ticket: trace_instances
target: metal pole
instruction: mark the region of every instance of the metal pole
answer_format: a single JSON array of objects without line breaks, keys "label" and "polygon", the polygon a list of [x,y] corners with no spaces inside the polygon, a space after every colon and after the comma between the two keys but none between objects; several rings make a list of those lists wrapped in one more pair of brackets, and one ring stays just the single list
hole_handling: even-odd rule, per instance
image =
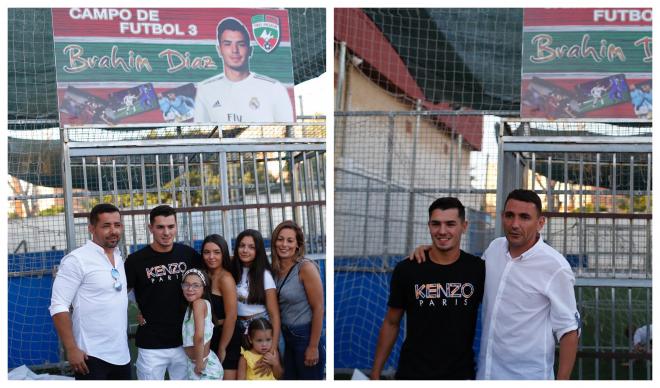
[{"label": "metal pole", "polygon": [[[270,174],[268,170],[268,153],[264,151],[264,166],[265,174],[266,194],[267,204],[272,204],[271,193],[271,189],[270,185],[271,185],[269,177]],[[272,207],[269,206],[267,212],[268,216],[268,220],[269,230],[272,231],[274,230],[273,215]]]},{"label": "metal pole", "polygon": [[82,157],[81,159],[82,163],[83,181],[83,185],[85,196],[84,200],[83,201],[83,205],[85,209],[89,208],[90,202],[89,192],[88,185],[87,174],[86,157]]},{"label": "metal pole", "polygon": [[[568,181],[569,183],[568,172],[568,153],[564,153],[564,192],[563,211],[564,215],[563,222],[563,253],[564,257],[568,251],[567,243],[568,245],[568,229],[568,221],[567,212],[568,206],[568,194],[569,188]],[[574,193],[571,187],[571,198],[574,198]]]},{"label": "metal pole", "polygon": [[[547,169],[547,178],[546,197],[548,209],[546,209],[550,212],[554,212],[554,199],[553,188],[552,165],[552,156],[548,156]],[[552,218],[548,218],[546,221],[546,231],[547,233],[545,239],[547,242],[553,241],[552,236]]]},{"label": "metal pole", "polygon": [[[629,188],[629,214],[634,214],[634,156],[630,156],[629,175],[630,173]],[[632,253],[628,255],[628,271],[629,269],[628,277],[632,278],[633,269],[633,265],[632,252],[634,251],[633,238],[633,231],[634,223],[632,219],[629,220],[628,230],[629,232],[628,236],[629,252]]]},{"label": "metal pole", "polygon": [[[229,205],[229,189],[228,176],[227,153],[223,151],[219,153],[219,168],[220,180],[219,184],[221,189],[221,204],[225,206]],[[226,210],[222,210],[222,222],[223,230],[222,232],[228,244],[229,251],[232,252],[232,242],[231,238],[233,234],[227,234],[230,230],[229,225],[229,217],[230,211]]]},{"label": "metal pole", "polygon": [[[651,267],[652,259],[651,226],[651,222],[647,220],[646,225],[646,255],[644,269],[646,278],[651,278]],[[652,175],[651,171],[652,167],[652,154],[648,152],[647,157],[647,176],[646,199],[646,212],[651,214],[651,187]]]},{"label": "metal pole", "polygon": [[387,158],[386,173],[386,181],[385,183],[386,187],[384,213],[383,234],[382,244],[383,246],[383,268],[389,268],[389,224],[391,199],[390,190],[392,183],[392,153],[394,141],[394,116],[389,114],[389,129],[387,149],[385,154]]},{"label": "metal pole", "polygon": [[[191,195],[191,177],[190,172],[189,157],[186,155],[184,158],[184,167],[179,167],[179,172],[185,167],[184,180],[185,185],[182,189],[182,196],[186,197],[187,206],[193,206]],[[193,247],[194,243],[193,216],[192,210],[187,213],[188,226],[189,238],[189,246]]]},{"label": "metal pole", "polygon": [[[304,195],[304,200],[307,201],[313,200],[313,195],[311,171],[311,166],[309,166],[310,161],[307,158],[306,151],[302,151],[302,163],[301,167],[302,177],[301,184]],[[307,222],[307,230],[316,230],[316,224],[315,220],[316,216],[314,206],[305,207]],[[310,251],[313,252],[318,252],[316,247],[317,241],[314,239],[309,239]]]},{"label": "metal pole", "polygon": [[156,177],[157,195],[158,205],[162,204],[161,191],[160,167],[159,160],[159,155],[155,155],[155,159]]},{"label": "metal pole", "polygon": [[[583,218],[578,218],[578,255],[578,268],[577,273],[578,277],[582,275],[584,263],[583,258],[586,252],[586,246],[587,240],[585,230],[586,232],[586,226]],[[584,177],[584,155],[580,153],[579,162],[579,207],[580,211],[584,211],[584,195],[583,191],[584,185],[583,181]]]},{"label": "metal pole", "polygon": [[69,141],[67,132],[64,128],[60,128],[60,133],[62,140],[62,161],[64,184],[65,225],[66,231],[67,253],[75,249],[75,227],[73,215],[74,210],[73,201],[72,175],[71,166],[71,162],[69,154]]},{"label": "metal pole", "polygon": [[363,228],[362,255],[366,259],[368,250],[367,248],[368,244],[369,214],[370,195],[371,189],[371,179],[367,179],[366,186],[365,200],[364,207],[364,224]]},{"label": "metal pole", "polygon": [[[146,168],[144,156],[142,154],[140,158],[141,168],[142,191],[143,197],[143,209],[146,210],[148,209],[147,191],[146,174]],[[149,229],[145,226],[148,222],[148,216],[143,216],[143,223],[140,225],[144,228],[145,236],[145,244],[149,244],[149,238],[150,234]],[[137,244],[137,240],[135,243]]]},{"label": "metal pole", "polygon": [[[241,197],[243,205],[247,204],[246,193],[244,167],[243,153],[241,151],[239,154],[240,175]],[[247,210],[244,206],[243,211],[243,230],[248,229],[247,218]]]},{"label": "metal pole", "polygon": [[[284,179],[284,170],[282,162],[282,152],[277,152],[279,171],[280,194],[280,199],[282,203],[286,202],[285,190]],[[283,205],[282,210],[282,221],[287,220],[286,213],[286,209]],[[293,179],[293,176],[290,177]],[[293,202],[293,196],[292,199]]]},{"label": "metal pole", "polygon": [[173,154],[170,154],[169,157],[170,176],[171,190],[172,201],[171,205],[173,208],[177,208],[176,193],[176,178],[175,174],[174,163]]},{"label": "metal pole", "polygon": [[[500,130],[498,142],[498,163],[497,186],[498,191],[504,189],[504,155],[503,138],[504,120],[500,120]],[[504,197],[507,193],[498,192],[496,196],[496,212],[495,233],[495,237],[498,237],[502,236],[501,213],[504,207]]]},{"label": "metal pole", "polygon": [[118,196],[117,172],[116,167],[116,161],[113,157],[112,164],[112,168],[113,190],[113,204],[119,208],[121,207],[119,203]]},{"label": "metal pole", "polygon": [[[600,319],[599,314],[600,316],[599,295],[599,287],[595,287],[594,291],[595,293],[595,328],[600,328]],[[600,368],[599,358],[596,356],[594,360],[595,364],[595,379],[598,380],[600,379],[600,373],[599,366]],[[600,336],[598,331],[595,336],[595,346],[594,351],[599,352],[600,350]]]},{"label": "metal pole", "polygon": [[[612,286],[611,291],[611,320],[610,324],[611,338],[611,351],[616,353],[616,288]],[[616,365],[617,359],[612,358],[610,366],[611,366],[611,379],[616,381]]]},{"label": "metal pole", "polygon": [[453,190],[453,180],[454,158],[454,128],[452,127],[450,135],[449,144],[449,165],[448,190],[447,195],[451,197]]},{"label": "metal pole", "polygon": [[[595,264],[595,277],[599,277],[600,266],[599,237],[599,219],[596,217],[595,222],[594,238],[595,244],[594,243],[596,261]],[[600,153],[596,153],[596,187],[595,208],[595,212],[600,213]]]},{"label": "metal pole", "polygon": [[99,199],[99,203],[104,203],[103,194],[102,172],[100,157],[97,156],[96,160],[97,162],[97,173],[98,187]]},{"label": "metal pole", "polygon": [[[612,192],[611,197],[612,209],[611,213],[617,213],[617,191],[616,184],[617,186],[616,174],[617,164],[616,153],[613,153],[612,172]],[[616,219],[612,218],[612,234],[611,247],[612,251],[611,272],[611,276],[614,278],[616,275],[616,240],[617,236],[616,231]],[[632,255],[632,252],[628,253]]]},{"label": "metal pole", "polygon": [[[405,248],[407,252],[412,252],[413,247],[415,212],[415,185],[417,145],[421,121],[421,116],[417,114],[415,122],[415,127],[413,135],[413,140],[411,156],[410,179],[408,202],[408,209],[406,241]],[[421,111],[422,103],[421,99],[418,99],[416,103],[416,111]]]},{"label": "metal pole", "polygon": [[[627,288],[627,314],[626,331],[628,334],[627,352],[632,352],[633,349],[634,333],[630,333],[630,329],[632,326],[632,288]],[[628,379],[633,381],[634,372],[633,374],[634,366],[634,360],[628,360],[629,364],[629,374]]]},{"label": "metal pole", "polygon": [[[315,151],[315,163],[316,171],[315,178],[316,176],[317,199],[320,201],[326,197],[323,195],[325,185],[321,186],[321,175],[322,167],[321,169],[322,161],[321,154],[317,151]],[[321,250],[318,252],[325,252],[326,248],[325,239],[325,228],[323,212],[323,205],[318,204],[319,222],[319,230],[314,231],[321,234],[317,234],[317,238],[320,237],[322,238],[317,240],[321,246]],[[325,153],[322,154],[325,156]]]},{"label": "metal pole", "polygon": [[340,42],[339,63],[339,73],[337,87],[337,91],[335,97],[335,111],[340,111],[342,98],[344,91],[345,76],[346,62],[346,42]]},{"label": "metal pole", "polygon": [[[578,360],[578,380],[583,380],[583,357],[579,357]],[[583,303],[583,287],[578,287],[577,292],[578,290],[578,306],[580,307],[584,306]],[[583,350],[584,346],[583,341],[584,335],[580,335],[578,341],[578,351]],[[584,314],[584,311],[581,311],[581,314]]]},{"label": "metal pole", "polygon": [[[204,162],[204,158],[202,153],[199,153],[199,162],[201,190],[201,202],[204,207],[207,203],[207,199],[206,184]],[[203,235],[204,237],[208,235],[208,213],[203,211],[202,217]]]},{"label": "metal pole", "polygon": [[302,188],[300,194],[297,190],[300,185],[300,171],[296,175],[295,157],[293,151],[288,152],[289,167],[291,179],[291,202],[293,203],[292,214],[293,220],[297,225],[302,225],[302,209],[297,204],[300,200],[302,193]]},{"label": "metal pole", "polygon": [[[256,204],[259,205],[260,203],[260,198],[258,178],[259,178],[258,174],[258,170],[257,161],[258,155],[256,152],[252,152],[253,172],[254,176],[255,196]],[[257,230],[262,231],[261,213],[261,209],[257,208],[256,210],[257,222]],[[267,174],[266,168],[264,165],[264,173]]]},{"label": "metal pole", "polygon": [[[127,176],[128,182],[129,198],[130,202],[129,205],[131,210],[135,209],[134,208],[134,194],[132,182],[132,170],[131,159],[130,155],[127,155]],[[137,240],[136,228],[135,219],[135,215],[131,215],[130,218],[131,218],[132,234],[133,240],[130,245],[136,244]],[[124,239],[124,243],[126,247],[126,253],[130,252],[129,251],[127,242]],[[124,228],[124,234],[126,231],[125,226]]]}]

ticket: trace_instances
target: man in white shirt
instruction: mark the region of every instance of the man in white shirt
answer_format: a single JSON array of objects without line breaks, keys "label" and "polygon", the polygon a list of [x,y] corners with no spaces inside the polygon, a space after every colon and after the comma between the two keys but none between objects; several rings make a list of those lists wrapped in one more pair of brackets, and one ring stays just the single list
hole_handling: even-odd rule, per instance
[{"label": "man in white shirt", "polygon": [[118,246],[123,226],[121,222],[119,210],[111,204],[99,204],[92,209],[89,218],[88,230],[92,237],[85,245],[71,252],[62,259],[53,284],[51,303],[49,309],[57,332],[66,351],[67,357],[77,380],[131,380],[130,356],[127,337],[127,309],[128,305],[126,279],[122,257]]},{"label": "man in white shirt", "polygon": [[[575,362],[580,324],[580,317],[577,310],[574,292],[575,279],[569,264],[562,255],[544,242],[540,235],[545,222],[540,198],[533,191],[517,189],[508,194],[502,216],[502,224],[506,236],[495,239],[482,255],[486,265],[486,279],[482,310],[482,331],[476,379],[532,379],[541,380],[554,378],[554,364],[555,340],[559,342],[559,361],[557,379],[569,379]],[[415,250],[414,259],[420,261],[428,247],[422,246]]]},{"label": "man in white shirt", "polygon": [[195,101],[194,122],[202,123],[290,123],[295,121],[290,97],[286,88],[278,81],[250,71],[249,66],[249,60],[252,53],[249,33],[246,27],[236,18],[229,17],[222,20],[217,26],[218,53],[223,61],[223,73],[205,80],[198,83]]},{"label": "man in white shirt", "polygon": [[505,236],[494,240],[482,255],[486,265],[486,280],[483,311],[483,328],[477,374],[477,379],[554,379],[555,338],[559,343],[559,361],[557,379],[569,379],[576,358],[580,320],[574,293],[575,278],[569,264],[561,254],[544,242],[540,235],[546,219],[542,216],[541,201],[534,191],[518,189],[511,192],[506,199],[502,219]]}]

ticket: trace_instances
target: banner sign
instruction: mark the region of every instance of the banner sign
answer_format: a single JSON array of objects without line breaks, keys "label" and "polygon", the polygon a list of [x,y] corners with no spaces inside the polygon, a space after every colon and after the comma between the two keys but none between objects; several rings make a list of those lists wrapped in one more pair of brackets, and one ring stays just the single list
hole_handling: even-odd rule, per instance
[{"label": "banner sign", "polygon": [[291,41],[287,11],[270,9],[230,9],[54,8],[52,14],[60,124],[64,127],[140,127],[187,124],[213,124],[288,123],[295,122]]},{"label": "banner sign", "polygon": [[652,115],[652,9],[611,9],[582,8],[578,9],[524,9],[523,31],[521,99],[521,118],[564,119],[578,118],[601,119],[634,119],[651,122]]}]

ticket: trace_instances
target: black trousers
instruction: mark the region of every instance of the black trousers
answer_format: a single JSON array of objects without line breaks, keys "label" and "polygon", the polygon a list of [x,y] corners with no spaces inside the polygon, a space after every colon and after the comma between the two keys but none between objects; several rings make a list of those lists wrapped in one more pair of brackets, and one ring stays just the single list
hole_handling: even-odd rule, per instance
[{"label": "black trousers", "polygon": [[124,365],[116,365],[88,355],[88,359],[85,362],[89,370],[88,374],[84,375],[77,373],[73,374],[76,380],[132,380],[130,362]]}]

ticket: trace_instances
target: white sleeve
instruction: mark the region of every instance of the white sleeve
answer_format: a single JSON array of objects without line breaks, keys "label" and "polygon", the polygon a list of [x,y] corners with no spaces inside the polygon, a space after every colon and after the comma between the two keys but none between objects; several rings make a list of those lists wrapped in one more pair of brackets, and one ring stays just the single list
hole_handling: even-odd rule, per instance
[{"label": "white sleeve", "polygon": [[264,288],[265,290],[270,289],[275,289],[276,285],[274,280],[270,271],[266,270],[264,273]]},{"label": "white sleeve", "polygon": [[578,330],[580,327],[580,316],[577,309],[574,288],[575,280],[574,275],[570,267],[562,267],[551,278],[546,290],[546,294],[550,301],[550,318],[553,331],[558,341],[566,333],[573,330]]},{"label": "white sleeve", "polygon": [[201,88],[197,85],[196,92],[193,109],[194,111],[194,123],[207,123],[211,121],[208,114],[206,104],[204,100],[201,96]]},{"label": "white sleeve", "polygon": [[286,87],[279,82],[275,85],[276,89],[273,94],[273,98],[275,99],[275,112],[274,116],[275,118],[274,122],[283,122],[290,123],[295,122],[295,118],[293,114],[293,109],[288,91]]},{"label": "white sleeve", "polygon": [[74,256],[68,255],[62,259],[53,284],[51,302],[49,309],[51,316],[61,312],[68,312],[73,300],[84,277],[83,272],[77,259]]}]

